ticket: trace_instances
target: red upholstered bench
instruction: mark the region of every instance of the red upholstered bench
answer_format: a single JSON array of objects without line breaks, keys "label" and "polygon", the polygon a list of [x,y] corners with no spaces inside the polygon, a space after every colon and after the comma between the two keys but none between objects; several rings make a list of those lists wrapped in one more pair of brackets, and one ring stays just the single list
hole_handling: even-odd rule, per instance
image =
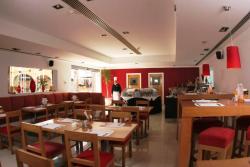
[{"label": "red upholstered bench", "polygon": [[235,131],[234,130],[229,128],[216,127],[213,127],[209,128],[200,133],[198,139],[198,160],[202,160],[203,155],[203,151],[210,151],[217,152],[220,154],[219,155],[218,159],[222,159],[231,158],[232,151],[232,147],[235,135]]},{"label": "red upholstered bench", "polygon": [[250,143],[250,127],[248,127],[246,134],[246,141],[245,145],[244,154],[246,156],[248,156],[249,147]]}]

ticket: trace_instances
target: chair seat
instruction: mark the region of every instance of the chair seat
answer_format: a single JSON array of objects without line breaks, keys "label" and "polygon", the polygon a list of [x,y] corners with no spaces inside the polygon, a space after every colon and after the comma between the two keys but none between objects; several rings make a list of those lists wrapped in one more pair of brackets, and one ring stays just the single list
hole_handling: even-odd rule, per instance
[{"label": "chair seat", "polygon": [[[112,161],[114,157],[112,153],[104,152],[100,152],[100,167],[105,167]],[[93,151],[91,150],[87,150],[85,151],[80,153],[77,157],[78,158],[89,160],[93,161],[94,159]],[[84,167],[85,167],[85,165],[81,166]]]},{"label": "chair seat", "polygon": [[235,135],[235,131],[232,129],[228,128],[216,127],[211,127],[213,128],[209,128],[200,133],[198,138],[199,142],[199,144],[216,147],[224,148],[230,144],[233,140]]},{"label": "chair seat", "polygon": [[[21,128],[20,130],[20,127],[16,126],[10,126],[11,131],[11,135],[13,133],[20,132]],[[4,127],[0,127],[0,134],[8,135],[7,126],[2,126]]]},{"label": "chair seat", "polygon": [[149,118],[149,114],[147,113],[140,113],[139,118],[142,120],[147,120]]},{"label": "chair seat", "polygon": [[216,117],[209,117],[205,118],[201,118],[193,121],[193,132],[197,134],[198,134],[207,129],[211,127],[219,127],[223,126],[223,122]]},{"label": "chair seat", "polygon": [[250,116],[242,116],[238,118],[236,122],[237,129],[244,129],[244,130],[248,129],[248,128],[250,125]]},{"label": "chair seat", "polygon": [[250,140],[250,127],[248,127],[246,134],[246,139],[249,140]]},{"label": "chair seat", "polygon": [[[46,154],[47,157],[51,157],[60,153],[65,149],[65,146],[63,144],[47,141],[43,143],[45,144],[44,145]],[[36,143],[31,146],[33,146],[37,148],[40,148],[40,143]]]}]

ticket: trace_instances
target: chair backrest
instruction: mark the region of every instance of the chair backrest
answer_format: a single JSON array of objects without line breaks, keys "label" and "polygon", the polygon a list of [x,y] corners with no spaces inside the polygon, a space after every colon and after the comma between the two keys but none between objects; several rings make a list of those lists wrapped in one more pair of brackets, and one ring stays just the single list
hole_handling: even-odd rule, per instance
[{"label": "chair backrest", "polygon": [[12,111],[6,112],[6,124],[8,135],[12,134],[11,133],[11,125],[14,121],[15,122],[15,126],[21,126],[22,116],[21,111],[19,110],[15,110],[17,111]]},{"label": "chair backrest", "polygon": [[149,101],[143,100],[136,100],[136,106],[149,106]]},{"label": "chair backrest", "polygon": [[93,118],[92,111],[93,110],[79,109],[75,109],[73,115],[74,119],[83,119],[85,117],[86,119],[86,113],[89,118]]},{"label": "chair backrest", "polygon": [[[44,144],[42,133],[42,130],[40,126],[37,126],[29,123],[23,122],[21,123],[22,139],[22,143],[23,149],[29,151],[40,154],[41,155],[45,157],[46,157],[46,154]],[[32,146],[28,143],[28,133],[32,134],[37,135],[38,140],[37,140],[40,145],[40,147],[39,148]]]},{"label": "chair backrest", "polygon": [[56,104],[56,111],[55,109],[57,118],[59,114],[57,113],[61,112],[64,112],[65,113],[65,117],[66,115],[68,110],[67,106],[68,107],[65,103],[59,103],[61,104]]},{"label": "chair backrest", "polygon": [[54,165],[53,160],[37,155],[26,151],[22,149],[17,149],[16,152],[16,156],[17,166],[19,167],[23,167],[25,163],[26,164],[31,167],[35,167],[33,166],[40,167],[54,167]]},{"label": "chair backrest", "polygon": [[122,106],[126,103],[122,100],[112,100],[112,105],[116,104],[114,105],[118,106]]},{"label": "chair backrest", "polygon": [[131,123],[132,121],[132,117],[130,112],[122,111],[112,111],[110,116],[111,120],[109,121],[113,121],[113,119],[117,119],[121,122]]},{"label": "chair backrest", "polygon": [[[72,167],[74,163],[77,166],[83,165],[87,166],[98,167],[100,166],[100,157],[99,150],[100,148],[97,135],[96,134],[92,134],[80,132],[70,131],[65,131],[65,142],[67,158],[68,163],[68,167]],[[83,141],[90,142],[92,143],[92,147],[93,155],[94,156],[93,161],[85,159],[75,158],[77,157],[72,155],[71,146],[71,141]]]},{"label": "chair backrest", "polygon": [[96,105],[98,106],[92,105],[94,106],[90,105],[90,110],[92,110],[92,112],[94,120],[104,121],[105,119],[105,106],[103,105]]}]

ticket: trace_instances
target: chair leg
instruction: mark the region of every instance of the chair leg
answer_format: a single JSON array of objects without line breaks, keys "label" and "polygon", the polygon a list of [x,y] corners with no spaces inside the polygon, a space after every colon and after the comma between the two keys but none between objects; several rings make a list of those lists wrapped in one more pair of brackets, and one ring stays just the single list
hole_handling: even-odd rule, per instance
[{"label": "chair leg", "polygon": [[236,154],[237,146],[237,142],[238,132],[239,130],[236,126],[235,135],[235,139],[233,145],[233,156],[232,154],[233,158]]},{"label": "chair leg", "polygon": [[129,144],[129,156],[131,159],[132,155],[132,139],[130,139]]},{"label": "chair leg", "polygon": [[125,161],[126,155],[125,151],[126,149],[125,148],[127,147],[123,146],[122,147],[122,167],[125,167]]},{"label": "chair leg", "polygon": [[233,146],[231,145],[227,152],[227,156],[226,157],[227,159],[231,159],[232,157]]},{"label": "chair leg", "polygon": [[149,114],[148,116],[147,123],[148,121],[147,126],[148,131],[149,129],[149,121],[150,123],[149,118],[150,120]]},{"label": "chair leg", "polygon": [[248,155],[249,146],[249,142],[247,140],[246,142],[244,152],[244,156],[247,157]]},{"label": "chair leg", "polygon": [[203,154],[203,150],[198,146],[198,153],[197,160],[202,160],[203,158],[202,159]]},{"label": "chair leg", "polygon": [[225,151],[220,152],[218,156],[218,159],[226,159],[227,155],[227,150],[223,150]]},{"label": "chair leg", "polygon": [[3,147],[2,142],[2,137],[0,135],[0,149],[4,148]]},{"label": "chair leg", "polygon": [[13,147],[12,137],[8,136],[8,143],[9,147],[8,145],[10,152],[11,150],[11,154],[14,154]]}]

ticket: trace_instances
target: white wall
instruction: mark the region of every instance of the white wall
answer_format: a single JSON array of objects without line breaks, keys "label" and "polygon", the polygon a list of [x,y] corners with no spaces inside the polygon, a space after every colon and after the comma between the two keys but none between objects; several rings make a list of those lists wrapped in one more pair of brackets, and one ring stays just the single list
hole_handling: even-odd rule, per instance
[{"label": "white wall", "polygon": [[52,69],[55,70],[55,74],[54,82],[56,83],[57,91],[61,92],[62,91],[70,91],[71,88],[70,83],[71,85],[70,78],[70,74],[71,64],[67,62],[61,61],[54,61],[54,66],[51,68],[48,65],[48,59],[46,58],[29,55],[25,54],[7,51],[0,50],[0,97],[5,96],[9,96],[8,91],[8,86],[9,70],[9,66],[31,67],[37,68],[41,68]]},{"label": "white wall", "polygon": [[250,23],[247,23],[242,29],[240,33],[234,36],[233,37],[233,43],[239,47],[240,56],[241,60],[241,69],[227,69],[226,66],[226,48],[229,44],[229,42],[225,43],[223,48],[224,52],[224,59],[220,60],[217,60],[215,55],[211,56],[201,63],[201,67],[203,63],[208,63],[214,70],[215,89],[216,91],[227,92],[232,92],[236,89],[237,83],[243,83],[244,87],[248,89],[250,89]]}]

